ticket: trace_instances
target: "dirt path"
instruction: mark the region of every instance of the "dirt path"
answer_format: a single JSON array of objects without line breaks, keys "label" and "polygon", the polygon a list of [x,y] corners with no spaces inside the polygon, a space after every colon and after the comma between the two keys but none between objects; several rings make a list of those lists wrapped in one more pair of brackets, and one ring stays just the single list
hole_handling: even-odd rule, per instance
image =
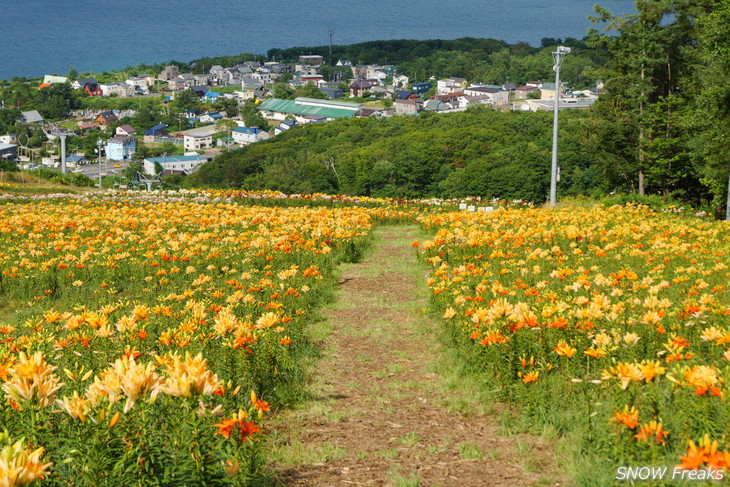
[{"label": "dirt path", "polygon": [[316,368],[313,388],[320,397],[300,409],[286,412],[277,420],[274,455],[282,484],[288,486],[483,486],[560,485],[552,446],[543,440],[513,432],[510,413],[492,405],[476,385],[454,375],[436,337],[436,323],[423,313],[427,298],[423,269],[417,264],[411,242],[421,236],[415,226],[403,227],[383,227],[377,230],[375,249],[362,263],[344,266],[336,301],[326,311],[328,329],[324,341],[325,356]]}]

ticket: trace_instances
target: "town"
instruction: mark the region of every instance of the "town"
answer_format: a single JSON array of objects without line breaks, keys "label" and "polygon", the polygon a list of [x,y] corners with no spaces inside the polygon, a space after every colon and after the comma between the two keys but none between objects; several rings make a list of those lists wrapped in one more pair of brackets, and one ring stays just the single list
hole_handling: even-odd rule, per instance
[{"label": "town", "polygon": [[[293,63],[247,61],[230,67],[214,65],[204,74],[185,73],[176,65],[166,66],[160,73],[131,76],[123,81],[102,83],[93,78],[72,78],[47,74],[36,89],[47,90],[65,84],[81,96],[108,99],[139,98],[139,109],[74,110],[64,120],[46,120],[38,110],[20,111],[17,124],[33,130],[41,129],[44,137],[37,137],[34,144],[15,133],[0,134],[0,158],[15,162],[23,169],[50,168],[63,172],[76,172],[94,178],[113,178],[109,183],[123,188],[146,181],[148,188],[169,176],[185,176],[223,151],[238,148],[274,137],[298,125],[325,122],[345,118],[407,116],[427,112],[445,113],[463,111],[472,106],[482,105],[501,110],[532,111],[555,109],[556,83],[530,81],[521,86],[510,83],[490,85],[455,77],[413,83],[393,65],[356,65],[342,58],[329,72],[329,80],[321,73],[325,57],[318,55],[302,55]],[[572,90],[567,83],[561,83],[559,109],[586,108],[595,102],[602,86],[599,81],[593,89]],[[137,119],[143,101],[159,100],[165,113],[178,123],[164,123],[151,117]],[[137,161],[138,177],[128,171],[126,180],[122,176],[131,161]],[[66,145],[72,138],[84,139],[86,144],[77,144],[68,151]],[[12,109],[3,102],[2,109]]]}]

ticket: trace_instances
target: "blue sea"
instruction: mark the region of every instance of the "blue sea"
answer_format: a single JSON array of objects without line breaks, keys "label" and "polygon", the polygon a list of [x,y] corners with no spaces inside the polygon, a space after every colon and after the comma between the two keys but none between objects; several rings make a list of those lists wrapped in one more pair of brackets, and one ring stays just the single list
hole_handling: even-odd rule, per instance
[{"label": "blue sea", "polygon": [[[2,27],[0,46],[0,79],[49,74],[65,75],[72,64],[79,72],[117,70],[143,62],[149,64],[173,60],[188,61],[207,56],[231,55],[244,52],[264,54],[271,48],[325,45],[329,43],[328,29],[333,29],[333,44],[346,44],[383,39],[452,39],[460,37],[494,38],[512,43],[522,41],[538,47],[542,38],[584,37],[591,25],[587,18],[593,11],[594,0],[426,0],[389,2],[380,0],[278,0],[274,1],[226,0],[178,0],[174,2],[147,0],[0,0]],[[616,14],[635,13],[632,0],[604,0],[601,5]]]}]

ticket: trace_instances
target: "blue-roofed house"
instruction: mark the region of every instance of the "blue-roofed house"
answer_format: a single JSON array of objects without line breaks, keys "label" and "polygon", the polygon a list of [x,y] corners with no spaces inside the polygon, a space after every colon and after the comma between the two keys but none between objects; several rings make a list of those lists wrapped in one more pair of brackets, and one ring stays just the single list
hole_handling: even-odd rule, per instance
[{"label": "blue-roofed house", "polygon": [[218,112],[211,112],[206,114],[205,114],[200,117],[200,122],[203,123],[214,123],[224,118],[222,114]]},{"label": "blue-roofed house", "polygon": [[167,135],[167,124],[158,124],[148,129],[144,134],[144,142],[154,142],[154,137],[161,137]]},{"label": "blue-roofed house", "polygon": [[419,83],[414,83],[412,86],[413,91],[416,93],[420,94],[428,92],[432,87],[432,83],[428,82],[423,82]]},{"label": "blue-roofed house", "polygon": [[215,102],[221,95],[221,93],[210,91],[209,91],[203,95],[202,99],[206,102]]},{"label": "blue-roofed house", "polygon": [[69,163],[75,164],[77,165],[89,162],[89,161],[90,160],[83,155],[71,154],[66,156],[66,162]]},{"label": "blue-roofed house", "polygon": [[395,93],[397,97],[397,99],[408,99],[411,97],[412,93],[411,91],[403,90],[395,90]]},{"label": "blue-roofed house", "polygon": [[261,130],[255,127],[238,127],[231,132],[234,142],[241,145],[246,145],[268,139],[272,136],[269,133]]},{"label": "blue-roofed house", "polygon": [[282,120],[278,126],[274,128],[274,135],[277,135],[295,126],[299,125],[297,121],[295,120]]}]

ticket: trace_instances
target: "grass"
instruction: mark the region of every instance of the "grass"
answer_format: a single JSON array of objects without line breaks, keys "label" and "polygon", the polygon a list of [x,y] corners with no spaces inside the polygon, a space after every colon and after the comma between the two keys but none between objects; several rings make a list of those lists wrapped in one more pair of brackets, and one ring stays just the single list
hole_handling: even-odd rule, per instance
[{"label": "grass", "polygon": [[384,450],[379,450],[374,453],[374,455],[379,457],[386,458],[395,459],[398,457],[399,453],[396,449],[382,449]]},{"label": "grass", "polygon": [[399,470],[392,470],[394,471],[389,471],[386,485],[393,487],[418,487],[422,485],[421,478],[414,473],[401,474]]},{"label": "grass", "polygon": [[396,442],[406,447],[412,447],[420,443],[421,439],[419,435],[414,431],[412,431],[402,437],[396,439]]},{"label": "grass", "polygon": [[484,454],[481,450],[478,444],[471,442],[464,442],[459,444],[458,448],[460,456],[463,460],[479,459],[483,458]]},{"label": "grass", "polygon": [[336,444],[329,444],[314,446],[302,443],[299,439],[294,439],[290,443],[271,448],[270,455],[271,460],[280,464],[290,466],[303,464],[324,463],[328,463],[343,457],[347,454],[346,450],[342,447]]}]

